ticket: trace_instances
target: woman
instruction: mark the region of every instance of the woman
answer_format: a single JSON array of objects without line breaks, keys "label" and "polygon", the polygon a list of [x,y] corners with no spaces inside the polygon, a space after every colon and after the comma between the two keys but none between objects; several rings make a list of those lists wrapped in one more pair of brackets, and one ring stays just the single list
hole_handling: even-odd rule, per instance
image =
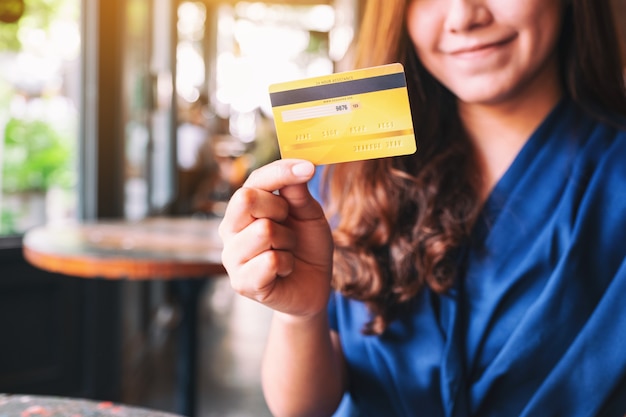
[{"label": "woman", "polygon": [[608,2],[595,0],[380,0],[368,2],[362,29],[358,66],[370,66],[398,61],[405,65],[419,150],[415,155],[331,166],[322,200],[329,203],[326,214],[306,188],[315,168],[307,161],[281,160],[255,171],[231,200],[220,229],[224,244],[223,260],[235,290],[275,310],[264,359],[263,382],[268,405],[276,415],[320,416],[333,414],[343,397],[345,414],[371,416],[614,416],[626,414],[626,246],[626,162],[626,97],[617,41]]}]

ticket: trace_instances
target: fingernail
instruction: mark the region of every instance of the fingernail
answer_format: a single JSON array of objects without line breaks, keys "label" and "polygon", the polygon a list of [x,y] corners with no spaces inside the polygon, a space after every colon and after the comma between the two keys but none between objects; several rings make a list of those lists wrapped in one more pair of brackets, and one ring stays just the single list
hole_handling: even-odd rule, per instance
[{"label": "fingernail", "polygon": [[291,168],[292,173],[296,176],[301,177],[305,177],[310,176],[313,174],[314,170],[314,166],[312,163],[306,162],[302,162],[294,165]]}]

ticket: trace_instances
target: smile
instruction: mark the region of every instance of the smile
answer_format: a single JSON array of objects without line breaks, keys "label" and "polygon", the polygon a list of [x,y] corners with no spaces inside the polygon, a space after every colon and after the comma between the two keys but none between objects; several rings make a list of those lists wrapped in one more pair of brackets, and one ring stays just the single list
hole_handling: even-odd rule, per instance
[{"label": "smile", "polygon": [[444,52],[450,55],[461,58],[472,58],[477,56],[481,56],[489,53],[513,41],[517,37],[514,35],[503,39],[493,42],[476,43],[450,50]]}]

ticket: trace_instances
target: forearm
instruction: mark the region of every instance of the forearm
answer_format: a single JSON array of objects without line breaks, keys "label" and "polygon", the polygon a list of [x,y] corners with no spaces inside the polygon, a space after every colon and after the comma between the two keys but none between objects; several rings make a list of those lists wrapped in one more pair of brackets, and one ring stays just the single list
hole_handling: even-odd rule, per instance
[{"label": "forearm", "polygon": [[267,403],[275,416],[322,416],[332,414],[341,400],[346,383],[345,366],[338,343],[331,336],[325,311],[314,318],[306,319],[295,319],[280,313],[274,314],[264,357],[263,368],[263,387]]}]

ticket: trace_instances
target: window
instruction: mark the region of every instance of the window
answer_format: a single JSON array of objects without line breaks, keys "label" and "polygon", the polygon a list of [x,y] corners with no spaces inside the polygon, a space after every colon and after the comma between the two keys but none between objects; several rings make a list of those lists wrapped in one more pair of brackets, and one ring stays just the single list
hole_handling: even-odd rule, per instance
[{"label": "window", "polygon": [[[80,0],[30,0],[24,8],[4,8],[0,14],[0,235],[18,235],[31,227],[46,222],[64,221],[76,218],[76,181],[77,177],[76,160],[78,139],[80,76]],[[20,0],[15,0],[12,4],[23,4]],[[6,14],[12,10],[14,14]]]}]

